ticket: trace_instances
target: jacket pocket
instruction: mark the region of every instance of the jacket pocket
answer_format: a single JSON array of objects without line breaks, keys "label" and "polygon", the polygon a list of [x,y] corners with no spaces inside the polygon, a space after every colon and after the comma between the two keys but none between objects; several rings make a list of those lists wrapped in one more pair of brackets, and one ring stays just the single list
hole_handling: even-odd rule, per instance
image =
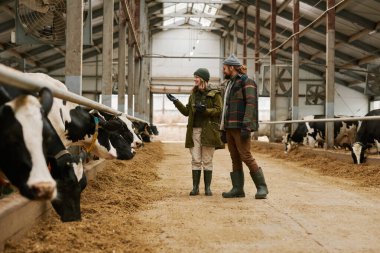
[{"label": "jacket pocket", "polygon": [[203,142],[205,145],[209,145],[218,148],[221,146],[224,146],[220,138],[220,124],[216,122],[208,121],[206,125],[202,131],[203,138]]}]

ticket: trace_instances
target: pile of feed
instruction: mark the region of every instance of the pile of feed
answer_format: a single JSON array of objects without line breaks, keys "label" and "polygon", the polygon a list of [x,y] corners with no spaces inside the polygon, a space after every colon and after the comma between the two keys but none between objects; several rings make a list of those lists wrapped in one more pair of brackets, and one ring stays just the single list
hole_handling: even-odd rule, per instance
[{"label": "pile of feed", "polygon": [[267,154],[274,158],[281,159],[299,164],[301,166],[312,169],[324,175],[347,179],[354,181],[360,186],[380,188],[380,166],[377,164],[371,164],[366,163],[358,165],[353,163],[350,155],[347,154],[347,160],[336,159],[330,156],[325,155],[321,152],[315,153],[313,155],[313,150],[304,147],[298,148],[285,155],[283,145],[276,145],[254,141],[252,144],[252,152],[255,152]]},{"label": "pile of feed", "polygon": [[142,223],[134,217],[135,211],[144,209],[148,203],[161,199],[169,194],[165,189],[154,186],[154,182],[159,179],[157,174],[158,164],[163,158],[161,142],[153,142],[145,145],[135,156],[132,160],[124,161],[117,160],[105,161],[104,169],[97,174],[97,179],[90,182],[82,194],[81,206],[82,210],[82,221],[76,222],[62,223],[59,218],[53,211],[49,212],[48,217],[35,226],[23,240],[9,243],[5,245],[5,252],[78,252],[150,252],[149,245],[141,239],[148,229],[158,229]]}]

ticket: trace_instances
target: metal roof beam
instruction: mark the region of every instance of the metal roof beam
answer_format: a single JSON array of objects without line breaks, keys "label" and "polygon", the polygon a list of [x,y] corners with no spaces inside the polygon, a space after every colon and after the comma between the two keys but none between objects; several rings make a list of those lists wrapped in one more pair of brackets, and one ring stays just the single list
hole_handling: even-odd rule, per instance
[{"label": "metal roof beam", "polygon": [[[97,48],[101,45],[102,41],[102,37],[98,39],[94,40],[94,45],[93,50],[83,54],[83,60],[90,58],[102,53],[97,50]],[[54,66],[48,67],[48,71],[51,72],[61,68],[65,67],[65,62],[63,58],[63,61],[53,65]],[[44,59],[43,60],[45,63],[45,59],[47,63],[50,62],[54,61],[58,59],[62,59],[62,56],[59,54],[54,54],[54,57],[51,56]],[[113,43],[113,49],[118,48],[118,42],[114,42],[116,43]],[[118,38],[118,32],[113,33],[113,37],[114,39]]]},{"label": "metal roof beam", "polygon": [[13,0],[4,0],[0,2],[0,6],[4,6],[9,4],[10,3],[15,1]]},{"label": "metal roof beam", "polygon": [[[281,13],[289,4],[292,0],[286,0],[278,7],[277,11],[277,14]],[[270,16],[265,20],[264,27],[267,27],[269,25],[271,17]]]},{"label": "metal roof beam", "polygon": [[[300,42],[309,46],[322,52],[325,52],[326,47],[322,44],[316,42],[304,36],[300,38]],[[355,59],[349,55],[343,53],[338,51],[336,51],[336,56],[341,59],[345,61],[351,61]],[[279,34],[283,34],[285,38],[286,37],[289,37],[293,34],[289,31],[287,31],[277,26],[276,31]],[[221,9],[224,11],[231,14],[232,15],[234,9],[230,7],[225,6]],[[249,30],[248,29],[249,36],[252,37],[254,33],[253,31]],[[239,27],[238,28],[238,32],[242,32],[243,28]],[[265,21],[260,21],[262,27],[265,23]],[[253,19],[254,17],[249,15],[248,19]],[[243,17],[237,16],[234,16],[238,19]]]},{"label": "metal roof beam", "polygon": [[[364,28],[371,29],[375,27],[376,23],[363,17],[349,11],[343,9],[339,9],[339,12],[336,13],[336,16],[350,22],[350,23],[354,23]],[[324,1],[316,0],[302,0],[302,2],[318,9],[322,11],[326,11],[326,4]]]},{"label": "metal roof beam", "polygon": [[0,24],[0,34],[6,32],[7,32],[15,27],[15,20],[13,19],[11,20],[10,20],[6,22]]},{"label": "metal roof beam", "polygon": [[171,13],[169,14],[154,14],[150,17],[153,18],[157,17],[164,18],[173,18],[177,17],[192,18],[206,18],[210,19],[221,18],[225,18],[229,16],[225,15],[213,15],[205,13],[192,14],[182,13]]},{"label": "metal roof beam", "polygon": [[[357,48],[357,49],[365,51],[370,52],[379,56],[380,58],[380,49],[373,46],[363,42],[359,41],[354,41],[350,43],[348,42],[350,37],[344,34],[337,31],[336,31],[335,35],[337,41],[341,41],[350,45]],[[286,10],[278,14],[281,17],[286,19],[290,21],[292,21],[292,13]],[[324,25],[319,26],[313,29],[313,30],[319,33],[324,35],[326,34],[326,30]],[[265,11],[270,12],[270,4],[262,1],[260,3],[260,8],[264,10]],[[302,17],[299,21],[301,26],[308,26],[312,21],[309,20],[304,17]],[[223,5],[222,8],[223,9],[227,8],[227,6]],[[302,2],[308,1],[312,1],[312,0],[302,0]],[[253,5],[256,1],[257,0],[252,0]],[[312,2],[316,1],[320,2],[320,0],[313,0],[314,1]]]},{"label": "metal roof beam", "polygon": [[[312,63],[320,65],[325,65],[325,59],[312,59],[312,55],[309,54],[300,50],[300,57],[309,61]],[[313,74],[323,76],[324,72],[320,71],[305,64],[301,64],[300,68]],[[266,37],[261,35],[260,37],[260,41],[265,45],[269,45],[269,38]],[[282,49],[282,50],[277,53],[282,55],[281,51],[287,53],[291,56],[292,50],[293,49],[289,48],[287,49]],[[347,87],[348,83],[338,78],[337,77],[336,82]],[[269,52],[269,49],[267,49],[262,47],[261,46],[260,51],[265,54]],[[218,20],[217,22],[220,24],[228,24],[228,22],[224,20]],[[253,31],[249,30],[248,31],[248,36],[252,37],[254,33]],[[242,45],[242,40],[238,38],[238,42]],[[242,27],[238,27],[238,31],[242,31]],[[253,44],[249,45],[247,45],[253,48]],[[291,57],[286,57],[290,60],[291,60]],[[351,60],[353,59],[352,57]]]},{"label": "metal roof beam", "polygon": [[149,16],[154,13],[158,11],[160,11],[164,8],[163,7],[162,3],[155,3],[155,4],[148,7],[148,11],[149,15],[147,16]]},{"label": "metal roof beam", "polygon": [[213,4],[228,4],[239,3],[239,0],[154,0],[150,2],[161,3],[196,3]]},{"label": "metal roof beam", "polygon": [[173,25],[164,26],[156,25],[157,26],[153,26],[150,28],[163,29],[183,29],[200,30],[224,30],[224,28],[220,27],[211,27],[201,26],[183,25],[179,26]]}]

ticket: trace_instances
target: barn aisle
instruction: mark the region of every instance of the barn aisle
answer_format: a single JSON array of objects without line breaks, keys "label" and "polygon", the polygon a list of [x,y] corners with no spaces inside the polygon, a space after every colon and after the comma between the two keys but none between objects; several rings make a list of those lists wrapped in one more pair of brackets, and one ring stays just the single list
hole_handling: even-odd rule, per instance
[{"label": "barn aisle", "polygon": [[380,198],[377,189],[358,188],[351,182],[330,177],[322,176],[311,170],[300,167],[294,163],[271,158],[267,155],[259,154],[254,155],[264,170],[270,193],[267,200],[254,200],[255,191],[253,183],[248,175],[248,170],[245,166],[246,177],[245,182],[246,198],[236,199],[223,199],[221,193],[231,188],[229,176],[230,166],[229,154],[227,150],[216,150],[214,161],[214,171],[212,189],[215,196],[209,197],[204,196],[204,189],[201,183],[201,196],[192,197],[188,195],[191,188],[190,153],[181,143],[163,143],[164,157],[159,166],[158,174],[162,179],[154,182],[154,186],[169,191],[171,197],[150,204],[148,209],[136,214],[142,226],[158,229],[147,229],[144,234],[145,240],[150,242],[153,252],[305,252],[380,252],[380,242],[377,237],[380,233]]},{"label": "barn aisle", "polygon": [[[104,170],[99,172],[95,181],[90,181],[82,196],[82,222],[61,223],[53,211],[32,229],[25,238],[8,243],[5,248],[5,253],[42,252],[163,252],[188,253],[199,252],[208,253],[223,252],[380,252],[380,242],[377,237],[380,233],[380,187],[360,187],[357,183],[336,177],[323,176],[311,167],[310,161],[320,161],[331,170],[369,170],[373,181],[376,177],[368,164],[360,167],[328,162],[320,157],[312,159],[307,155],[308,165],[302,167],[296,163],[297,157],[306,156],[300,152],[299,156],[291,156],[281,160],[272,157],[274,155],[283,157],[278,151],[262,149],[254,144],[253,149],[262,152],[255,155],[259,163],[264,169],[270,193],[267,200],[254,200],[255,188],[250,178],[246,176],[245,183],[246,198],[234,199],[223,199],[221,193],[231,188],[229,176],[230,157],[227,150],[218,150],[215,154],[212,190],[215,196],[205,197],[202,183],[201,196],[189,197],[191,186],[190,155],[183,143],[166,143],[154,142],[148,144],[131,160],[125,161],[111,160],[104,163]],[[246,175],[249,169],[245,168]]]}]

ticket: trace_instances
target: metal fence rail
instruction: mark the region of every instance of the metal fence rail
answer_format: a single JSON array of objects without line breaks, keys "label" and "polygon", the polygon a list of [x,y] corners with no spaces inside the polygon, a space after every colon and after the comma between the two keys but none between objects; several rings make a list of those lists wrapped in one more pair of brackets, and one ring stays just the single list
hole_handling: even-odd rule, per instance
[{"label": "metal fence rail", "polygon": [[34,92],[38,92],[40,89],[45,87],[50,89],[55,97],[75,103],[104,112],[114,115],[119,115],[123,114],[130,120],[143,122],[149,124],[147,121],[134,117],[113,109],[109,107],[84,97],[74,93],[67,91],[61,89],[49,80],[46,80],[46,82],[42,83],[38,80],[34,80],[22,72],[6,66],[0,63],[0,82],[6,85],[9,85]]},{"label": "metal fence rail", "polygon": [[259,121],[259,124],[277,124],[294,123],[313,122],[326,122],[345,121],[354,121],[373,120],[380,120],[380,116],[363,116],[361,117],[352,117],[332,118],[323,118],[319,119],[301,120],[295,120],[275,121]]}]

